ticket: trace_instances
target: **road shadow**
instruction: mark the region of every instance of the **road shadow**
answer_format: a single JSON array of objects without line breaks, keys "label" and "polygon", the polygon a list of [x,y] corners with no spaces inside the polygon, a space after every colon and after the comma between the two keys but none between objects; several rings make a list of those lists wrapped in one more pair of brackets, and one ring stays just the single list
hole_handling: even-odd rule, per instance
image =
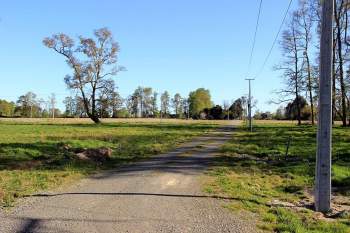
[{"label": "road shadow", "polygon": [[90,196],[92,195],[103,196],[148,196],[160,197],[181,198],[206,198],[211,199],[230,200],[235,200],[252,202],[256,203],[258,202],[257,200],[249,199],[244,199],[232,197],[228,197],[216,195],[202,195],[182,194],[160,193],[148,193],[126,192],[124,193],[122,192],[72,192],[66,192],[68,193],[64,193],[42,194],[36,194],[26,196],[28,197],[47,197],[68,196],[74,196],[72,195],[81,196]]}]

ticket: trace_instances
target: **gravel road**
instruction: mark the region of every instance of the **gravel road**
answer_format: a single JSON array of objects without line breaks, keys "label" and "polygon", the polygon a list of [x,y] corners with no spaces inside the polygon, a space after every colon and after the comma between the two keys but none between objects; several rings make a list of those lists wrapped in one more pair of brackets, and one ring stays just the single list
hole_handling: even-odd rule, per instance
[{"label": "gravel road", "polygon": [[210,166],[213,157],[218,151],[219,146],[231,137],[232,128],[226,127],[219,130],[197,138],[172,152],[154,157],[154,158],[100,174],[83,180],[70,188],[52,193],[44,193],[25,198],[19,206],[5,212],[0,212],[0,233],[13,232],[98,232],[102,233],[115,232],[128,232],[132,233],[157,232],[225,232],[252,233],[256,232],[254,217],[230,211],[222,207],[228,199],[211,197],[202,192],[201,181],[205,170]]}]

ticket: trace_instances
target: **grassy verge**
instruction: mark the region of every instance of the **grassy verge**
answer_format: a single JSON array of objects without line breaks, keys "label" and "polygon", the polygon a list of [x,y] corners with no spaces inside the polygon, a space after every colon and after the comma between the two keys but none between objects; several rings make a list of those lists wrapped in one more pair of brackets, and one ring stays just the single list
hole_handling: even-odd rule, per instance
[{"label": "grassy verge", "polygon": [[[190,138],[212,129],[217,125],[207,122],[194,123],[168,122],[151,121],[139,122],[115,122],[111,121],[97,126],[84,121],[72,120],[68,122],[42,121],[38,120],[32,121],[7,121],[0,121],[0,206],[5,207],[12,206],[16,198],[69,183],[99,170],[111,168],[124,163],[141,159],[170,150]],[[62,149],[62,145],[68,145],[73,149],[107,147],[113,150],[112,158],[103,164],[90,162],[85,162],[66,155],[66,151]]]},{"label": "grassy verge", "polygon": [[[233,138],[222,147],[222,154],[217,159],[217,167],[211,171],[211,178],[206,187],[206,191],[211,193],[228,195],[234,199],[227,207],[233,210],[245,210],[257,213],[261,218],[260,228],[268,231],[279,232],[310,232],[314,233],[318,232],[341,233],[350,232],[350,217],[345,215],[336,219],[325,219],[307,208],[300,208],[304,202],[308,206],[312,201],[311,194],[314,182],[316,135],[316,128],[311,126],[302,126],[298,127],[290,124],[270,124],[264,123],[256,127],[253,133],[248,132],[242,127],[235,130]],[[342,195],[345,199],[350,193],[350,143],[350,130],[335,126],[333,137],[333,174],[332,181],[337,195]],[[290,147],[286,156],[286,148],[289,140]],[[286,207],[290,204],[295,206]]]}]

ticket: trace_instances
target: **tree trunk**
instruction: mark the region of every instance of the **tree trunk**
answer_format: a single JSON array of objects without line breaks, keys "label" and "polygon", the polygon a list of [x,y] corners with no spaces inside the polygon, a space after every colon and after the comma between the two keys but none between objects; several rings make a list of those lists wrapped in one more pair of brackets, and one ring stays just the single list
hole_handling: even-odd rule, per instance
[{"label": "tree trunk", "polygon": [[311,115],[312,125],[316,124],[315,123],[314,118],[314,106],[313,99],[312,86],[311,75],[311,71],[309,57],[307,51],[306,52],[307,69],[308,77],[308,88],[310,101],[311,109]]},{"label": "tree trunk", "polygon": [[89,116],[91,120],[93,120],[96,124],[99,123],[100,123],[100,118],[99,120],[98,114],[96,110],[96,105],[95,92],[96,92],[95,88],[93,88],[91,102],[91,112]]},{"label": "tree trunk", "polygon": [[[350,108],[350,99],[348,97],[348,111]],[[348,119],[348,126],[350,126],[350,116]]]},{"label": "tree trunk", "polygon": [[298,78],[299,74],[298,69],[298,54],[297,43],[295,33],[293,28],[293,32],[294,50],[295,55],[294,53],[295,65],[294,63],[295,69],[295,93],[296,97],[297,111],[297,115],[298,125],[301,125],[301,113],[300,104],[299,95],[298,84],[299,86]]},{"label": "tree trunk", "polygon": [[94,123],[98,124],[101,123],[100,118],[99,120],[98,116],[91,116],[90,119],[94,121]]},{"label": "tree trunk", "polygon": [[301,125],[301,115],[300,102],[298,93],[298,89],[296,86],[296,99],[297,111],[297,115],[298,125]]},{"label": "tree trunk", "polygon": [[335,29],[333,29],[333,52],[332,73],[333,71],[332,76],[332,123],[334,126],[334,122],[336,117],[336,42]]},{"label": "tree trunk", "polygon": [[340,16],[340,12],[337,12],[337,7],[335,7],[335,19],[337,31],[337,42],[338,50],[339,70],[339,78],[341,91],[341,95],[342,115],[342,125],[345,126],[347,125],[347,114],[346,97],[346,93],[344,80],[343,61],[342,46],[341,33]]}]

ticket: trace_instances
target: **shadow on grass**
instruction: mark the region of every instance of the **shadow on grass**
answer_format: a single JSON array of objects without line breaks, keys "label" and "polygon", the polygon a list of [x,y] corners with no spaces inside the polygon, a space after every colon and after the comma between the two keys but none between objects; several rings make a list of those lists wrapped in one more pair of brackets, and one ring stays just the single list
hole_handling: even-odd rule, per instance
[{"label": "shadow on grass", "polygon": [[339,193],[343,195],[349,196],[350,194],[350,177],[346,177],[338,179],[333,179],[332,181],[333,191]]},{"label": "shadow on grass", "polygon": [[[42,167],[55,169],[70,162],[72,156],[67,155],[67,153],[60,148],[60,144],[65,144],[70,145],[76,149],[88,147],[89,148],[108,147],[115,151],[112,160],[108,162],[107,167],[113,166],[126,160],[132,161],[138,158],[147,157],[152,154],[157,154],[163,151],[165,147],[169,147],[169,144],[173,144],[173,137],[183,136],[181,134],[190,136],[197,132],[212,129],[218,126],[201,124],[181,124],[161,123],[157,124],[153,123],[104,123],[96,125],[92,124],[61,124],[39,123],[1,123],[1,125],[22,126],[44,126],[49,132],[55,131],[58,126],[61,131],[67,129],[67,132],[73,132],[68,128],[72,128],[73,131],[79,127],[91,129],[91,133],[88,134],[74,135],[66,137],[51,135],[47,135],[40,141],[28,143],[17,143],[15,138],[9,143],[0,143],[0,170],[9,169],[9,170],[18,169],[34,169],[37,167]],[[111,128],[119,129],[117,128],[140,128],[140,133],[129,135],[113,135],[113,133],[102,135],[101,134],[93,135],[94,128],[98,129]],[[144,131],[156,133],[142,135]],[[31,128],[27,128],[26,131],[30,132]],[[185,133],[181,130],[190,130]],[[54,127],[50,129],[47,128]]]},{"label": "shadow on grass", "polygon": [[[63,139],[61,142],[60,138],[50,138],[50,140],[46,142],[20,143],[0,143],[0,170],[9,169],[33,169],[40,165],[40,168],[51,169],[49,168],[55,169],[68,163],[74,161],[75,155],[74,151],[80,151],[85,148],[86,144],[90,148],[96,148],[105,145],[113,150],[112,158],[105,163],[107,167],[126,161],[132,161],[136,159],[145,157],[162,152],[162,146],[170,144],[174,145],[174,143],[169,141],[170,136],[175,138],[176,134],[160,135],[147,135],[121,136],[84,136],[80,136],[79,139]],[[62,147],[65,145],[72,145],[70,143],[77,144],[68,151]],[[97,146],[93,146],[95,142]]]}]

